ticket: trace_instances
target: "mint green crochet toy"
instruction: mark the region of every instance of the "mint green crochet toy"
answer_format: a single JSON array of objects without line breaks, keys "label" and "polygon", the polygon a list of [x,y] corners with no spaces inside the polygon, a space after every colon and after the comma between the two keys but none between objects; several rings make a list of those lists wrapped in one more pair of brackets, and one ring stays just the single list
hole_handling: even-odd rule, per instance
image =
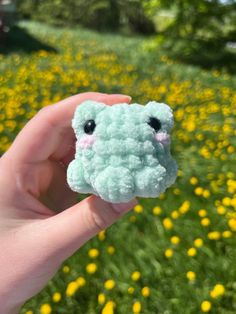
[{"label": "mint green crochet toy", "polygon": [[156,197],[174,183],[177,175],[177,165],[170,153],[170,131],[173,125],[173,116],[171,108],[165,104],[152,101],[145,106],[134,104],[129,105],[125,103],[110,106],[93,101],[85,101],[77,107],[72,121],[72,125],[77,139],[75,158],[69,165],[67,171],[67,180],[70,187],[73,191],[84,193],[90,193],[98,195],[103,199],[109,202],[116,203],[127,202],[136,196],[143,197]]}]

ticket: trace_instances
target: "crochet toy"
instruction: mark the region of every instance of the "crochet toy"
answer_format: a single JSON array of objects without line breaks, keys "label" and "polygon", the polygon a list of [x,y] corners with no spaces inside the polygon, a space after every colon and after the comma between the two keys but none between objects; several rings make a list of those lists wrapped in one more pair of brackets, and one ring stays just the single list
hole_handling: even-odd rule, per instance
[{"label": "crochet toy", "polygon": [[171,108],[165,104],[152,101],[145,106],[137,104],[133,104],[129,105],[125,103],[117,104],[110,106],[93,101],[85,101],[77,107],[72,122],[72,126],[77,137],[75,159],[69,164],[67,172],[67,180],[70,187],[73,191],[84,193],[90,193],[98,195],[103,199],[109,202],[116,203],[127,202],[136,196],[145,197],[156,197],[163,192],[175,181],[177,174],[177,165],[170,153],[170,131],[173,125],[173,117]]}]

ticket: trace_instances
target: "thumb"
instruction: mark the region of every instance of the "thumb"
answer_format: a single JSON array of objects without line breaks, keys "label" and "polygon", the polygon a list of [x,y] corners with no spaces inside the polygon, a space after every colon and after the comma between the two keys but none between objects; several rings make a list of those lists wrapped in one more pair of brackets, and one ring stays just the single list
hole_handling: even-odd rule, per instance
[{"label": "thumb", "polygon": [[46,243],[48,244],[52,254],[55,255],[62,261],[70,256],[86,242],[102,230],[106,228],[116,221],[126,213],[132,209],[137,203],[136,198],[127,203],[112,204],[102,200],[99,196],[92,195],[77,204],[62,212],[43,221],[43,228],[42,232],[45,236]]}]

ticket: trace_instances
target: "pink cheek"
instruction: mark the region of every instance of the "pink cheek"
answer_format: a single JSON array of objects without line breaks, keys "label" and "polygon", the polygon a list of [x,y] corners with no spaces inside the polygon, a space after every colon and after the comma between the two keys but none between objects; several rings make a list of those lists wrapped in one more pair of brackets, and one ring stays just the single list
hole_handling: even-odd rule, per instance
[{"label": "pink cheek", "polygon": [[161,132],[159,133],[158,133],[155,135],[155,139],[162,144],[165,145],[169,144],[170,140],[170,137],[167,133]]},{"label": "pink cheek", "polygon": [[82,149],[90,148],[94,143],[95,141],[95,137],[92,135],[85,135],[81,137],[78,142],[78,147]]}]

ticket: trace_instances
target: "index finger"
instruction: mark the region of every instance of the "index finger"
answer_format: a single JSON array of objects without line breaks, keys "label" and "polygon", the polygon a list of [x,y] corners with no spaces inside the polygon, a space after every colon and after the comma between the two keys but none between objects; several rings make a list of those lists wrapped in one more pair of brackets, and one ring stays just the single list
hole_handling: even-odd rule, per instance
[{"label": "index finger", "polygon": [[59,160],[66,156],[74,140],[74,133],[70,123],[76,107],[85,100],[93,100],[105,103],[105,104],[110,105],[117,103],[124,102],[129,103],[131,99],[129,96],[116,94],[105,94],[89,92],[72,96],[53,105],[45,107],[29,121],[18,135],[7,153],[9,154],[19,162],[30,163],[34,162],[36,163],[47,159],[52,156],[55,159]]}]

